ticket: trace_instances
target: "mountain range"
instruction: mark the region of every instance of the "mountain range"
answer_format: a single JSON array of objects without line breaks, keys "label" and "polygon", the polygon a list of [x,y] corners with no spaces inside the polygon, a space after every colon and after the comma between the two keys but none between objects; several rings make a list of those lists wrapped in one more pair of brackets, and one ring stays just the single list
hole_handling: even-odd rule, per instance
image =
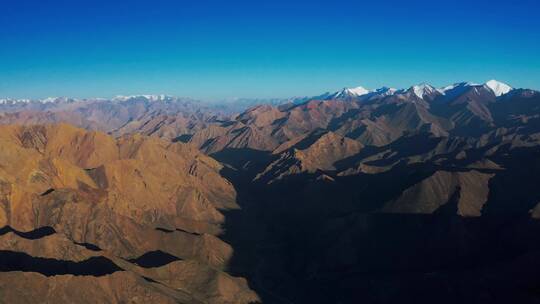
[{"label": "mountain range", "polygon": [[57,303],[83,302],[122,302],[221,303],[509,303],[536,303],[540,298],[540,246],[536,240],[540,229],[540,91],[514,88],[493,79],[483,84],[461,82],[438,89],[426,83],[404,89],[382,88],[373,90],[357,87],[311,97],[276,99],[240,99],[224,105],[162,95],[127,96],[105,99],[52,98],[41,100],[0,100],[0,214],[1,230],[0,302],[31,303],[36,296]]}]

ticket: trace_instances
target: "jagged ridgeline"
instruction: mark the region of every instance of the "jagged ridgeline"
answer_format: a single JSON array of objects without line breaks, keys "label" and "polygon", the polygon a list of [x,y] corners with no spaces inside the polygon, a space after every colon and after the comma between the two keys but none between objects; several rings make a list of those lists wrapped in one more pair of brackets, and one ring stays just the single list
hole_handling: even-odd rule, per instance
[{"label": "jagged ridgeline", "polygon": [[37,299],[55,303],[112,302],[122,303],[128,299],[138,303],[251,303],[259,298],[248,286],[245,279],[231,276],[226,271],[226,266],[233,253],[231,246],[218,238],[224,219],[222,211],[237,208],[235,191],[232,185],[219,175],[220,164],[191,146],[139,135],[127,135],[116,139],[103,133],[88,131],[64,124],[40,126],[0,126],[0,226],[4,227],[0,234],[0,303],[32,303]]},{"label": "jagged ridgeline", "polygon": [[496,80],[483,84],[459,83],[439,89],[425,83],[406,89],[383,88],[372,91],[358,86],[313,97],[265,100],[238,100],[234,103],[216,105],[167,96],[135,96],[100,99],[3,100],[0,106],[0,186],[0,259],[0,301],[29,303],[38,296],[51,302],[110,301],[205,303],[407,303],[512,302],[535,303],[540,291],[540,246],[536,240],[540,229],[540,92],[527,89],[515,89]]}]

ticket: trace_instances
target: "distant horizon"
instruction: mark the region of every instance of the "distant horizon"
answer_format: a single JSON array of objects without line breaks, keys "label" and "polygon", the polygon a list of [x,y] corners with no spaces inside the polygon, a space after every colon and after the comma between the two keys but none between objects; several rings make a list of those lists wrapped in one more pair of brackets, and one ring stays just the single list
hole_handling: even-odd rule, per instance
[{"label": "distant horizon", "polygon": [[51,96],[76,96],[80,98],[107,97],[138,92],[161,93],[204,100],[239,98],[285,98],[293,96],[309,96],[346,87],[364,86],[370,88],[389,86],[401,88],[426,81],[437,87],[465,80],[480,82],[495,78],[517,87],[540,89],[540,19],[536,15],[540,8],[540,3],[534,0],[498,1],[479,0],[475,1],[458,0],[448,3],[420,0],[401,1],[389,0],[363,2],[346,0],[285,1],[259,2],[244,0],[219,1],[211,0],[192,2],[164,0],[149,1],[141,0],[126,1],[96,0],[91,2],[22,0],[3,3],[0,27],[0,97],[39,99]]},{"label": "distant horizon", "polygon": [[477,85],[482,85],[491,80],[495,80],[506,84],[510,86],[514,89],[528,89],[540,91],[538,88],[516,86],[506,81],[494,78],[483,81],[457,81],[440,85],[435,85],[427,81],[417,83],[403,87],[399,87],[387,85],[383,85],[378,87],[370,87],[362,85],[342,86],[332,90],[325,90],[311,94],[301,94],[289,96],[237,96],[207,99],[203,98],[199,98],[183,94],[171,94],[159,92],[155,93],[139,93],[115,94],[108,96],[82,96],[62,95],[52,96],[30,97],[21,96],[23,97],[0,96],[0,100],[42,100],[50,98],[67,98],[84,100],[99,99],[112,99],[121,97],[150,96],[162,96],[178,98],[193,99],[194,101],[209,102],[223,102],[246,99],[254,99],[268,100],[272,99],[305,98],[316,97],[323,94],[330,93],[334,93],[344,89],[348,89],[360,87],[370,90],[376,90],[382,88],[391,88],[399,90],[407,90],[414,86],[424,84],[428,84],[436,88],[441,89],[447,86],[462,83],[469,83]]}]

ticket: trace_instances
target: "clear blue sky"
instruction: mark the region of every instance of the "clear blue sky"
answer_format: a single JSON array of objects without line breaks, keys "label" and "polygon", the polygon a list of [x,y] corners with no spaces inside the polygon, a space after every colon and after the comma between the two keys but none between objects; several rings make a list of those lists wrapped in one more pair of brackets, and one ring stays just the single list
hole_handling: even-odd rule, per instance
[{"label": "clear blue sky", "polygon": [[316,1],[275,0],[271,1],[150,0],[144,1],[63,0],[1,0],[0,8],[0,97],[35,98],[50,96],[107,97],[119,94],[160,93],[208,99],[238,97],[278,97],[316,94],[346,86],[362,85],[371,88],[383,86],[404,87],[426,81],[438,86],[462,80],[481,82],[494,78],[518,87],[540,88],[540,2],[536,0],[491,1],[481,0],[428,1],[422,0],[394,1]]}]

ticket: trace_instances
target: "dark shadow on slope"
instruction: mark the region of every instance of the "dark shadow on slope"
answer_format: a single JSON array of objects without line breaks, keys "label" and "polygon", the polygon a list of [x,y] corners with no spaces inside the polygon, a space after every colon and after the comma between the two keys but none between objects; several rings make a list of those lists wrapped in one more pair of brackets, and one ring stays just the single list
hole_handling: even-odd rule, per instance
[{"label": "dark shadow on slope", "polygon": [[5,226],[5,227],[0,228],[0,236],[11,232],[15,234],[20,237],[31,240],[34,240],[42,238],[56,233],[56,231],[51,227],[41,227],[37,229],[28,232],[24,232],[18,231],[14,229],[9,226]]},{"label": "dark shadow on slope", "polygon": [[387,145],[379,147],[373,146],[365,146],[359,153],[336,162],[334,166],[339,169],[344,169],[352,167],[359,164],[363,160],[369,157],[385,151],[388,151],[389,156],[384,158],[368,162],[368,164],[382,167],[391,165],[407,157],[424,154],[433,150],[444,138],[431,136],[430,134],[424,133],[418,133],[404,136],[393,142]]},{"label": "dark shadow on slope", "polygon": [[198,236],[202,235],[202,234],[194,232],[191,232],[183,229],[177,228],[173,230],[159,227],[155,228],[155,229],[161,232],[168,233],[172,233],[176,231],[177,231],[189,234]]},{"label": "dark shadow on slope", "polygon": [[79,276],[102,276],[111,274],[118,271],[123,271],[119,267],[110,260],[104,257],[92,257],[86,260],[79,262],[68,261],[37,257],[33,257],[25,253],[19,252],[0,250],[0,272],[14,271],[31,272],[36,272],[46,276],[63,275],[69,274]]},{"label": "dark shadow on slope", "polygon": [[181,260],[180,258],[159,250],[155,251],[148,252],[135,259],[130,259],[129,262],[133,263],[141,267],[146,268],[151,268],[160,267],[171,263],[177,261]]},{"label": "dark shadow on slope", "polygon": [[141,277],[146,281],[150,283],[160,284],[162,284],[157,281],[153,279],[143,276]]},{"label": "dark shadow on slope", "polygon": [[73,242],[77,245],[82,246],[89,250],[98,252],[103,250],[101,248],[93,244],[89,243],[85,243]]},{"label": "dark shadow on slope", "polygon": [[[456,191],[448,203],[434,215],[408,214],[373,214],[350,211],[337,216],[329,216],[321,209],[305,210],[311,201],[294,201],[287,198],[280,204],[276,204],[275,198],[284,192],[276,192],[274,197],[262,192],[271,202],[261,199],[249,203],[263,204],[260,210],[252,205],[249,210],[227,213],[226,234],[222,237],[235,249],[230,268],[232,274],[246,277],[250,285],[261,297],[264,303],[461,303],[488,301],[492,303],[504,303],[514,298],[526,303],[540,299],[528,291],[540,287],[540,265],[533,257],[540,258],[540,244],[534,241],[540,232],[540,223],[523,217],[508,217],[462,218],[455,215],[460,191]],[[326,203],[338,204],[339,198]]]},{"label": "dark shadow on slope", "polygon": [[500,148],[497,154],[491,158],[497,163],[502,165],[505,169],[498,172],[496,176],[490,180],[489,186],[490,190],[487,204],[484,213],[498,215],[526,214],[538,204],[540,203],[540,147],[523,147],[511,149],[510,144]]},{"label": "dark shadow on slope", "polygon": [[155,228],[156,230],[167,233],[172,233],[176,230],[173,230],[169,229],[159,227]]},{"label": "dark shadow on slope", "polygon": [[191,134],[183,134],[173,139],[172,142],[177,142],[188,143],[191,139],[194,136]]},{"label": "dark shadow on slope", "polygon": [[433,137],[428,134],[424,133],[420,133],[400,138],[385,147],[394,153],[392,156],[384,159],[371,161],[370,164],[377,166],[384,166],[393,164],[395,162],[407,157],[423,154],[433,150],[442,139],[441,137]]},{"label": "dark shadow on slope", "polygon": [[254,182],[242,171],[224,167],[222,174],[234,184],[238,192],[238,203],[243,209],[226,212],[225,234],[221,237],[235,249],[229,268],[230,273],[247,278],[251,288],[259,294],[264,303],[504,303],[513,302],[540,303],[540,244],[536,241],[540,232],[540,222],[530,219],[528,211],[540,199],[537,187],[540,182],[540,152],[529,148],[509,150],[505,147],[492,159],[510,170],[484,170],[497,174],[490,183],[491,194],[482,218],[463,218],[456,215],[461,190],[457,189],[446,204],[433,214],[385,214],[375,213],[384,203],[438,170],[455,171],[472,171],[468,168],[456,167],[449,163],[444,166],[426,163],[411,165],[398,165],[388,172],[377,174],[362,174],[346,177],[334,176],[335,182],[319,181],[316,174],[299,174],[270,185]]},{"label": "dark shadow on slope", "polygon": [[55,191],[55,189],[51,188],[47,190],[41,194],[41,196],[45,196]]},{"label": "dark shadow on slope", "polygon": [[329,132],[322,129],[318,129],[313,131],[307,136],[303,139],[290,148],[291,149],[295,148],[296,149],[300,150],[304,150],[308,148],[317,141],[325,134]]},{"label": "dark shadow on slope", "polygon": [[249,179],[249,177],[253,178],[256,174],[265,168],[276,157],[269,152],[247,148],[229,148],[209,155],[213,158],[240,171],[236,175],[241,175],[243,179]]},{"label": "dark shadow on slope", "polygon": [[[9,226],[4,226],[6,227],[0,228],[0,236],[4,235],[8,233],[13,233],[20,237],[31,240],[35,240],[46,237],[50,235],[57,233],[54,228],[46,226],[27,232],[22,232],[14,229]],[[99,247],[93,244],[87,243],[81,243],[73,241],[74,244],[85,247],[87,249],[94,251],[102,251]]]},{"label": "dark shadow on slope", "polygon": [[532,295],[529,291],[540,286],[539,264],[540,246],[532,241],[540,231],[540,222],[518,217],[491,217],[472,219],[444,215],[386,214],[373,215],[359,214],[328,221],[312,238],[312,243],[305,243],[301,257],[292,260],[290,265],[301,265],[297,272],[302,274],[299,281],[310,286],[312,292],[299,296],[301,301],[319,301],[327,303],[445,303],[505,303],[517,298],[521,304],[540,300],[537,293]]},{"label": "dark shadow on slope", "polygon": [[[261,274],[259,264],[271,259],[269,257],[270,252],[266,249],[272,246],[275,241],[271,239],[266,230],[266,225],[260,212],[259,199],[257,195],[262,192],[253,187],[251,181],[254,175],[258,172],[254,170],[238,170],[227,166],[222,169],[221,174],[230,181],[232,182],[237,192],[237,203],[242,209],[222,211],[226,219],[224,225],[224,234],[219,237],[232,246],[234,253],[229,262],[227,270],[232,276],[240,276],[246,278],[251,289],[255,291],[261,299],[261,303],[291,303],[281,296],[268,290],[260,278]],[[230,162],[230,159],[221,157],[222,160],[226,160]],[[235,162],[231,162],[238,165],[242,163]],[[263,155],[266,161],[266,155]]]},{"label": "dark shadow on slope", "polygon": [[[363,175],[359,178],[340,178],[341,182],[337,184],[315,181],[316,174],[300,174],[271,185],[252,181],[253,174],[249,171],[235,170],[226,166],[221,173],[234,184],[237,192],[237,202],[242,209],[224,212],[226,217],[225,226],[225,234],[220,237],[234,248],[234,254],[229,265],[229,272],[234,275],[246,277],[252,289],[260,295],[264,303],[281,303],[302,302],[304,296],[310,292],[310,285],[302,283],[300,263],[291,263],[292,260],[301,259],[307,245],[316,240],[311,238],[317,230],[320,223],[330,216],[341,216],[352,212],[373,210],[386,198],[396,195],[416,181],[432,174],[433,167],[419,168],[415,178],[409,178],[404,185],[396,185],[394,180],[399,180],[398,176],[402,174],[401,170],[379,175],[374,180],[372,175]],[[355,186],[369,180],[373,182],[365,185],[371,192],[370,196],[378,199],[368,200],[359,204],[357,195],[366,191],[364,187]],[[397,187],[395,191],[388,190],[388,186]],[[385,195],[381,197],[380,186]]]},{"label": "dark shadow on slope", "polygon": [[351,109],[340,116],[332,119],[329,123],[327,129],[330,131],[335,131],[342,127],[347,121],[352,120],[357,120],[361,119],[360,115],[361,113],[359,109]]},{"label": "dark shadow on slope", "polygon": [[525,122],[519,119],[514,119],[512,118],[525,117],[535,117],[540,111],[540,93],[533,91],[521,89],[517,89],[509,93],[498,98],[497,102],[488,105],[489,109],[494,119],[498,126],[511,127],[520,125],[524,127],[528,126],[530,122],[528,121]]}]

